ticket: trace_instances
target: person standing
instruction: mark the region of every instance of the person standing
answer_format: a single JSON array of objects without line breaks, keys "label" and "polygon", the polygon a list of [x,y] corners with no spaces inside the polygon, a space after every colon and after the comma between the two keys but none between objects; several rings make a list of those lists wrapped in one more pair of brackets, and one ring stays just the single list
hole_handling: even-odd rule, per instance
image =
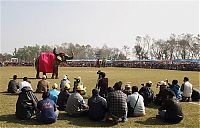
[{"label": "person standing", "polygon": [[53,100],[49,99],[50,94],[48,93],[50,92],[43,92],[42,98],[44,99],[40,101],[37,104],[37,112],[36,116],[37,120],[43,123],[49,124],[54,123],[56,122],[58,115],[59,111],[57,110],[56,105]]},{"label": "person standing", "polygon": [[100,96],[99,93],[98,89],[93,89],[92,92],[92,97],[88,99],[88,103],[89,109],[88,115],[91,120],[99,121],[103,120],[106,114],[107,110],[107,103],[106,99]]},{"label": "person standing", "polygon": [[97,74],[99,74],[98,82],[96,88],[100,90],[99,93],[99,95],[105,98],[107,96],[108,84],[108,78],[105,78],[106,74],[105,73],[100,71],[100,73],[98,70]]},{"label": "person standing", "polygon": [[134,116],[132,117],[136,116],[134,117],[143,116],[145,115],[145,111],[144,100],[142,96],[138,93],[138,88],[137,86],[133,86],[132,89],[132,94],[128,96],[127,100],[128,104],[128,116]]},{"label": "person standing", "polygon": [[7,92],[10,93],[17,93],[17,92],[19,88],[19,83],[15,80],[17,79],[17,75],[13,75],[13,79],[9,81],[8,86]]}]

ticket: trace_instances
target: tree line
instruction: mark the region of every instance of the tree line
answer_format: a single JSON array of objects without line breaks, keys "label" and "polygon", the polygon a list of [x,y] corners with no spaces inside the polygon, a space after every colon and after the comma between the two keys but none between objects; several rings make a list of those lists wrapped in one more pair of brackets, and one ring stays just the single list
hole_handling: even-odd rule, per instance
[{"label": "tree line", "polygon": [[0,53],[0,61],[7,61],[11,59],[12,58],[17,58],[20,60],[18,61],[27,62],[32,62],[39,56],[41,52],[53,51],[53,48],[56,47],[59,52],[63,52],[66,54],[71,55],[72,50],[74,53],[74,59],[80,60],[81,59],[93,60],[99,58],[99,59],[116,60],[128,60],[130,56],[134,56],[139,60],[153,60],[151,59],[159,60],[163,60],[186,59],[200,59],[200,37],[199,35],[195,36],[191,34],[183,34],[179,35],[171,34],[169,38],[167,40],[159,39],[155,40],[157,39],[152,38],[148,35],[143,36],[136,36],[135,40],[132,47],[125,45],[120,49],[118,48],[110,48],[106,45],[100,48],[95,48],[88,44],[84,45],[77,44],[71,43],[63,43],[60,45],[48,46],[50,45],[43,45],[41,46],[37,44],[34,46],[25,46],[22,48],[16,48],[14,49],[13,54],[3,53],[5,54]]}]

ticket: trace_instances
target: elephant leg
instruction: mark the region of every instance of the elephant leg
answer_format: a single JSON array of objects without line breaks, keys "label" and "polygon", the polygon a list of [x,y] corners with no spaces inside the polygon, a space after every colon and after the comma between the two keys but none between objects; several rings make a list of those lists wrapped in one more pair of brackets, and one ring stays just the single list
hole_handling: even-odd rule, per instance
[{"label": "elephant leg", "polygon": [[37,70],[36,77],[37,79],[41,78],[39,76],[40,71],[39,73],[39,70]]}]

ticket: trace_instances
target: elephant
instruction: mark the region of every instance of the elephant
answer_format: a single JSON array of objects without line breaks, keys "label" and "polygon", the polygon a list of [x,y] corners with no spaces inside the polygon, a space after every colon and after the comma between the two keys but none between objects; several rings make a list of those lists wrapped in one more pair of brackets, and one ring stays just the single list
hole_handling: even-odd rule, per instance
[{"label": "elephant", "polygon": [[67,60],[73,59],[73,53],[72,51],[72,56],[65,55],[64,53],[58,53],[55,48],[54,48],[53,52],[44,52],[40,53],[40,56],[36,59],[35,63],[35,67],[37,71],[36,78],[40,78],[39,75],[40,72],[43,72],[43,75],[46,75],[46,73],[52,73],[52,77],[50,78],[55,79],[53,78],[58,79],[58,66],[59,66],[61,62],[67,62]]}]

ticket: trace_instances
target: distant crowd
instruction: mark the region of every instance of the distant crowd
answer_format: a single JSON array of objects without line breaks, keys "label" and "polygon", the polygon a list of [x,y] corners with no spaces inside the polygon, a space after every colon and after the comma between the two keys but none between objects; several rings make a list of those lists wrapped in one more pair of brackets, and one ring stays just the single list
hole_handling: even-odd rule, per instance
[{"label": "distant crowd", "polygon": [[[100,61],[89,61],[91,60],[78,61],[70,60],[65,63],[61,63],[60,66],[63,67],[69,66],[70,67],[118,67],[135,68],[139,68],[156,69],[161,69],[174,70],[191,71],[200,71],[200,64],[198,63],[185,62],[181,63],[167,63],[160,61],[112,61],[104,62],[104,63]],[[34,66],[34,63],[32,62],[0,62],[0,67],[5,66]]]},{"label": "distant crowd", "polygon": [[148,113],[145,112],[145,108],[153,104],[159,106],[158,113],[155,117],[164,121],[171,123],[179,123],[184,117],[184,115],[179,101],[187,102],[192,101],[199,101],[199,91],[195,90],[190,82],[188,77],[184,77],[183,84],[179,86],[178,80],[173,80],[171,84],[167,80],[158,82],[157,86],[159,89],[159,93],[155,94],[151,87],[154,84],[150,81],[149,81],[139,89],[138,86],[132,86],[128,83],[123,84],[121,80],[117,82],[111,87],[108,86],[108,78],[106,78],[106,73],[99,70],[97,73],[98,75],[96,86],[92,91],[92,96],[87,100],[82,97],[86,94],[86,88],[83,83],[80,77],[74,78],[73,89],[71,89],[72,85],[66,74],[61,81],[57,85],[56,83],[52,84],[48,82],[45,75],[38,81],[37,88],[35,92],[42,93],[42,100],[40,100],[36,97],[32,88],[31,81],[26,77],[24,77],[22,82],[18,83],[17,80],[17,75],[13,75],[13,80],[10,80],[8,84],[8,93],[20,93],[16,105],[16,117],[20,119],[29,119],[35,116],[38,121],[44,123],[55,123],[59,115],[59,111],[65,111],[69,117],[73,117],[88,116],[90,120],[101,121],[110,121],[115,124],[119,122],[127,122],[129,117],[138,117],[147,115]]}]

